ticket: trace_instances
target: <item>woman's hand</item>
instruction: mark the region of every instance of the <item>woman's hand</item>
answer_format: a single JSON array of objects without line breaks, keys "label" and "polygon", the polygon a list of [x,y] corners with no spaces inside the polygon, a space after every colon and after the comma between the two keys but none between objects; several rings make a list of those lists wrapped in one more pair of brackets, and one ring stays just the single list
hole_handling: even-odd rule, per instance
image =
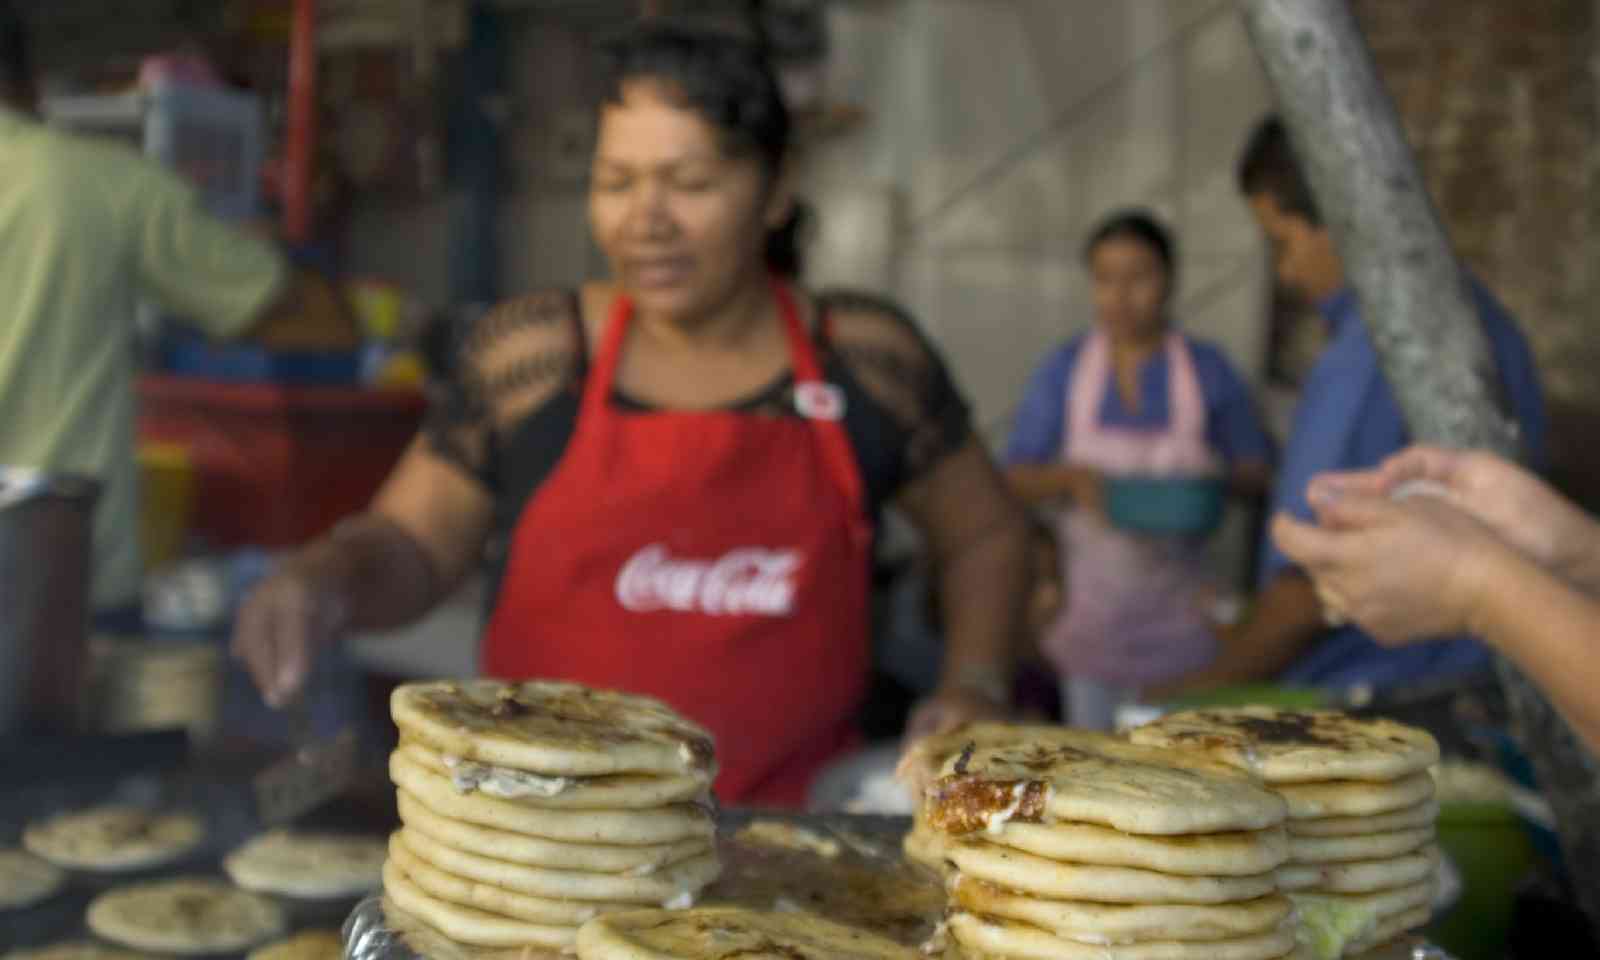
[{"label": "woman's hand", "polygon": [[244,662],[267,703],[276,709],[294,700],[304,685],[319,650],[339,640],[349,622],[348,605],[323,579],[291,563],[259,584],[244,602],[237,617],[231,648],[234,657]]},{"label": "woman's hand", "polygon": [[[411,533],[395,516],[374,512],[341,521],[329,534],[300,550],[250,594],[237,616],[231,648],[235,657],[245,662],[264,699],[276,709],[292,701],[303,686],[319,650],[339,640],[348,629],[388,630],[419,618],[459,582],[460,568],[450,568],[449,579],[441,575],[443,537],[427,541]],[[394,495],[392,485],[379,500],[405,503]],[[472,515],[465,515],[463,527],[474,521]]]},{"label": "woman's hand", "polygon": [[1320,525],[1310,525],[1281,514],[1273,522],[1273,535],[1280,548],[1314,579],[1320,595],[1333,611],[1355,621],[1382,643],[1392,645],[1454,633],[1474,631],[1485,593],[1496,589],[1496,566],[1516,553],[1486,525],[1439,496],[1420,496],[1398,503],[1384,496],[1354,493],[1347,487],[1343,494],[1318,506]]},{"label": "woman's hand", "polygon": [[1076,465],[1053,463],[1042,465],[1016,465],[1007,470],[1006,479],[1013,493],[1024,503],[1055,507],[1063,504],[1095,515],[1104,515],[1104,480],[1102,475],[1093,468]]},{"label": "woman's hand", "polygon": [[1011,720],[1012,712],[1008,706],[982,692],[963,687],[942,688],[923,700],[914,708],[908,721],[903,743],[907,749],[919,739],[944,733],[966,724],[976,722]]},{"label": "woman's hand", "polygon": [[1308,491],[1310,502],[1321,513],[1329,504],[1346,495],[1392,496],[1417,482],[1437,485],[1443,497],[1540,565],[1593,591],[1600,587],[1600,528],[1583,512],[1526,469],[1488,453],[1418,446],[1393,456],[1376,470],[1363,473],[1328,475],[1314,479]]},{"label": "woman's hand", "polygon": [[1068,467],[1072,472],[1070,491],[1072,506],[1088,515],[1104,518],[1107,514],[1104,476],[1097,470],[1087,467]]}]

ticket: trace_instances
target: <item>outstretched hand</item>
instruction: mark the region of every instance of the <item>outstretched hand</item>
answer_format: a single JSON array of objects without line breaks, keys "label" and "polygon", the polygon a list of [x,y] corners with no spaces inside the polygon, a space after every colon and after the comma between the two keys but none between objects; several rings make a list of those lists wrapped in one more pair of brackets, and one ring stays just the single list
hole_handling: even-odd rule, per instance
[{"label": "outstretched hand", "polygon": [[1472,517],[1537,564],[1569,578],[1600,550],[1600,528],[1582,511],[1525,468],[1486,452],[1416,446],[1393,456],[1376,469],[1358,473],[1328,474],[1314,478],[1307,495],[1324,526],[1337,523],[1339,514],[1329,508],[1343,498],[1393,497],[1422,485]]},{"label": "outstretched hand", "polygon": [[1491,574],[1499,554],[1511,549],[1485,524],[1440,496],[1418,496],[1400,502],[1348,486],[1338,496],[1321,498],[1316,504],[1319,524],[1308,524],[1283,514],[1274,519],[1272,533],[1282,551],[1310,575],[1330,613],[1355,621],[1381,642],[1392,645],[1472,630],[1482,592],[1493,587]]}]

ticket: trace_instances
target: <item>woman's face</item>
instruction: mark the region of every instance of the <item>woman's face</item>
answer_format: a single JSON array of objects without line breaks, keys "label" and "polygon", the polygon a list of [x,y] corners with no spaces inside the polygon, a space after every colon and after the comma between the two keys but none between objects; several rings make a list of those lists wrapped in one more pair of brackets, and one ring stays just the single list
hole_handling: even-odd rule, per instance
[{"label": "woman's face", "polygon": [[636,81],[624,86],[622,102],[602,107],[589,196],[590,228],[610,264],[615,280],[633,297],[641,312],[689,321],[715,309],[761,268],[766,233],[787,215],[787,199],[773,188],[773,178],[755,157],[729,157],[723,150],[717,130],[699,114],[676,103],[649,81]]},{"label": "woman's face", "polygon": [[1130,237],[1114,236],[1096,245],[1091,252],[1089,264],[1097,323],[1114,339],[1143,339],[1159,333],[1165,326],[1164,309],[1169,283],[1167,268],[1161,258],[1149,245]]}]

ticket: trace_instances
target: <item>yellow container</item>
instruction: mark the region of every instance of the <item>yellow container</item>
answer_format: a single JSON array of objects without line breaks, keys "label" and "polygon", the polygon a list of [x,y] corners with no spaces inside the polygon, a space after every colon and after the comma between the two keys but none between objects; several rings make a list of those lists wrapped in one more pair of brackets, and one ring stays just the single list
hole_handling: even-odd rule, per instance
[{"label": "yellow container", "polygon": [[345,293],[359,320],[363,334],[368,339],[383,341],[394,339],[401,331],[405,308],[405,296],[400,287],[377,280],[358,280],[347,284]]},{"label": "yellow container", "polygon": [[425,380],[425,367],[421,355],[415,351],[406,351],[391,357],[383,366],[379,373],[376,382],[379,387],[396,388],[421,387]]},{"label": "yellow container", "polygon": [[147,443],[139,445],[138,456],[141,474],[141,501],[140,530],[146,571],[154,570],[179,559],[189,530],[194,504],[196,483],[194,466],[186,447],[170,444]]}]

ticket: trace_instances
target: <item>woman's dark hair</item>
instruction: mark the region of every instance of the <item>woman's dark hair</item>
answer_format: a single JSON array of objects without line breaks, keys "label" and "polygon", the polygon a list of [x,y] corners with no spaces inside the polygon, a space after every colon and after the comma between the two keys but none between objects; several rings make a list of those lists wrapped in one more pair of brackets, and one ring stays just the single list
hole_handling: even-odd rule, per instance
[{"label": "woman's dark hair", "polygon": [[1149,248],[1163,264],[1167,278],[1169,291],[1174,288],[1177,270],[1177,249],[1169,231],[1153,214],[1141,209],[1125,209],[1113,213],[1099,223],[1090,234],[1083,247],[1082,255],[1085,262],[1090,262],[1098,248],[1108,241],[1123,239],[1134,240]]},{"label": "woman's dark hair", "polygon": [[[779,176],[791,145],[792,121],[779,84],[758,37],[746,36],[730,28],[668,18],[650,18],[640,21],[602,46],[603,64],[601,95],[603,104],[621,104],[626,85],[639,80],[657,83],[667,94],[707,120],[721,134],[723,150],[730,156],[754,157],[773,178]],[[767,267],[786,276],[797,276],[801,266],[800,242],[806,216],[798,202],[787,223],[769,233],[766,256]]]}]

